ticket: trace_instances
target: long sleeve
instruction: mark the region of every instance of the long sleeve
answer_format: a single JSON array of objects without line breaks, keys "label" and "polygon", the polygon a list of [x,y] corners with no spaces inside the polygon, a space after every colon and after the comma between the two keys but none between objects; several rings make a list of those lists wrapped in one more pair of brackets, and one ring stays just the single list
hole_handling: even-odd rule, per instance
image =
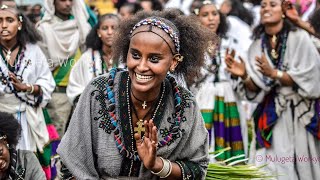
[{"label": "long sleeve", "polygon": [[51,95],[54,90],[56,85],[51,72],[45,56],[41,50],[37,45],[35,49],[36,57],[36,70],[35,68],[36,77],[38,77],[35,83],[35,84],[40,86],[42,91],[43,92],[42,97],[43,98],[41,104],[42,107],[45,107],[47,103],[51,100]]}]

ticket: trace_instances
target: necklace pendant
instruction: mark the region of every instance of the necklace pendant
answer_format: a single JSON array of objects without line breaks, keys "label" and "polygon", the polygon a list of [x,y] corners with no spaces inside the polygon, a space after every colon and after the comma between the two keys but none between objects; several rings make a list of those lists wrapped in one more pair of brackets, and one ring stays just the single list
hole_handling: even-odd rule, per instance
[{"label": "necklace pendant", "polygon": [[271,40],[275,45],[277,42],[277,36],[275,35],[273,35]]},{"label": "necklace pendant", "polygon": [[278,59],[279,56],[275,49],[272,49],[271,51],[271,55],[274,59]]},{"label": "necklace pendant", "polygon": [[142,105],[143,109],[146,109],[147,105],[145,100],[144,103]]},{"label": "necklace pendant", "polygon": [[134,128],[134,132],[138,133],[142,139],[142,133],[146,132],[145,131],[145,129],[144,124],[142,119],[141,119],[136,123],[137,127]]},{"label": "necklace pendant", "polygon": [[9,61],[11,58],[11,54],[8,53],[5,58],[6,58],[6,61]]}]

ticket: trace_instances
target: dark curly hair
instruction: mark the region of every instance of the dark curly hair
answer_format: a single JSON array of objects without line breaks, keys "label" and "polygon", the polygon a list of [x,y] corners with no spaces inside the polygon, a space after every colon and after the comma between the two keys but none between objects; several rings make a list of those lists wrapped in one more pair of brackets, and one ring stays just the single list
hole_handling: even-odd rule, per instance
[{"label": "dark curly hair", "polygon": [[220,18],[220,23],[216,33],[220,37],[225,37],[227,32],[229,28],[229,26],[227,22],[226,16],[219,11],[214,3],[210,4],[203,4],[203,0],[197,0],[193,2],[193,11],[192,13],[196,15],[197,15],[194,10],[197,9],[200,11],[202,10],[200,9],[206,5],[214,5],[218,11]]},{"label": "dark curly hair", "polygon": [[[253,31],[252,39],[253,38],[255,40],[259,39],[261,36],[265,31],[265,29],[264,25],[260,23]],[[282,31],[284,30],[287,31],[293,31],[297,30],[296,26],[293,25],[289,20],[285,18],[283,22],[283,26]]]},{"label": "dark curly hair", "polygon": [[232,7],[230,13],[229,11],[228,16],[230,15],[238,17],[243,21],[249,25],[250,27],[253,23],[254,19],[253,15],[249,10],[244,7],[243,3],[239,0],[229,0],[229,3],[230,1]]},{"label": "dark curly hair", "polygon": [[120,11],[120,8],[124,7],[128,7],[129,9],[130,14],[134,15],[135,14],[139,11],[143,9],[142,8],[140,4],[136,2],[132,3],[130,2],[126,2],[122,5],[121,5],[118,11]]},{"label": "dark curly hair", "polygon": [[92,48],[94,50],[100,50],[102,47],[102,41],[98,36],[97,31],[100,27],[103,21],[107,19],[116,19],[119,23],[120,21],[120,20],[118,16],[114,14],[108,13],[99,17],[98,23],[92,28],[86,38],[86,44],[87,48]]},{"label": "dark curly hair", "polygon": [[127,54],[129,49],[130,39],[130,32],[136,23],[145,18],[155,16],[164,18],[172,22],[177,28],[180,34],[180,54],[184,57],[183,62],[179,63],[174,73],[179,76],[183,76],[186,80],[188,85],[192,84],[194,81],[194,79],[200,76],[200,69],[204,62],[204,55],[208,45],[208,41],[212,41],[212,37],[216,35],[205,28],[202,28],[198,20],[193,16],[187,16],[181,15],[175,10],[167,9],[169,10],[161,11],[146,12],[144,11],[139,12],[132,19],[123,21],[120,25],[119,31],[118,31],[113,48],[115,59],[121,59],[125,64],[127,60]]},{"label": "dark curly hair", "polygon": [[9,114],[4,112],[0,112],[0,136],[6,135],[7,137],[7,141],[10,146],[16,146],[20,137],[21,129],[21,127],[17,120],[16,120],[12,114]]}]

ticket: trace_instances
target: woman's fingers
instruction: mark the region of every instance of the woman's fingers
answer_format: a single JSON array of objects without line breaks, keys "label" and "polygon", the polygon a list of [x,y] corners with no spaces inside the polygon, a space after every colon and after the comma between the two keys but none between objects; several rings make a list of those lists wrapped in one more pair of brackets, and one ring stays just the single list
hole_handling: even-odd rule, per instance
[{"label": "woman's fingers", "polygon": [[153,134],[152,129],[154,127],[153,120],[149,120],[149,137],[152,141],[153,138]]},{"label": "woman's fingers", "polygon": [[[152,138],[150,138],[151,142],[152,145],[155,151],[156,151],[158,144],[157,129],[156,125],[155,127],[154,125],[152,128],[152,132],[151,135],[152,133]],[[152,123],[153,125],[153,122]]]},{"label": "woman's fingers", "polygon": [[143,142],[143,141],[139,133],[135,133],[134,136],[134,137],[136,141],[137,146],[140,146]]},{"label": "woman's fingers", "polygon": [[145,120],[144,123],[145,132],[144,135],[146,138],[149,138],[149,124],[147,120]]},{"label": "woman's fingers", "polygon": [[229,54],[229,48],[227,48],[225,53],[225,57],[227,57]]},{"label": "woman's fingers", "polygon": [[230,54],[232,57],[233,59],[235,56],[236,52],[233,48]]}]

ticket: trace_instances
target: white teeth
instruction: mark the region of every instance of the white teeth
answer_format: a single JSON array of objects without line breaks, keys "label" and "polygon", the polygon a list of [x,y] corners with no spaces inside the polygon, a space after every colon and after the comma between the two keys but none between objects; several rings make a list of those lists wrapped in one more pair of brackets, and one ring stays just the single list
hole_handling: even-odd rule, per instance
[{"label": "white teeth", "polygon": [[138,81],[148,81],[152,79],[154,77],[152,76],[147,76],[141,75],[136,73],[136,77]]},{"label": "white teeth", "polygon": [[272,15],[268,13],[266,13],[262,16],[266,17],[270,17]]}]

